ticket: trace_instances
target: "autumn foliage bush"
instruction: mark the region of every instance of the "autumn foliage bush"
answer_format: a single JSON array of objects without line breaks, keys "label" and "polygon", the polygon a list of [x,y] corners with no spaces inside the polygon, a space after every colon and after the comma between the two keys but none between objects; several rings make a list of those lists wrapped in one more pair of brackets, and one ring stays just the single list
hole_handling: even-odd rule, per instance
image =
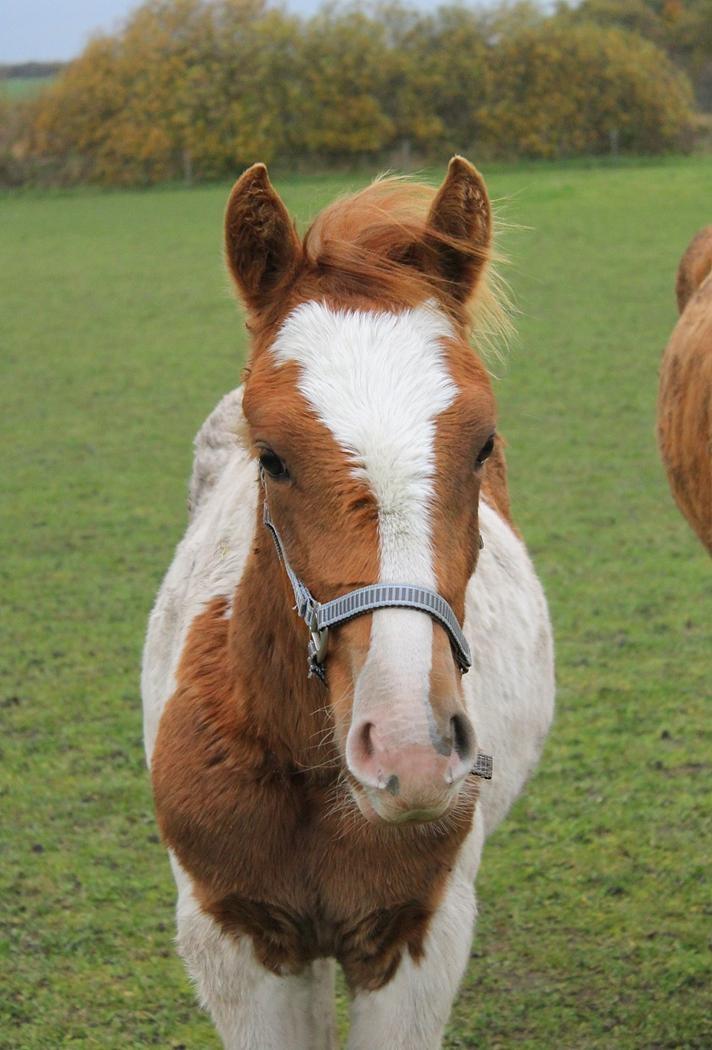
[{"label": "autumn foliage bush", "polygon": [[150,184],[172,179],[209,179],[231,174],[256,158],[300,166],[372,160],[421,160],[457,149],[481,157],[516,156],[550,157],[621,150],[658,153],[684,145],[692,114],[690,85],[661,49],[640,35],[561,12],[548,16],[529,3],[490,9],[445,6],[430,15],[392,2],[372,9],[327,6],[310,19],[298,18],[261,0],[150,0],[134,12],[118,34],[95,38],[49,89],[14,113],[11,130],[0,136],[0,181],[91,182],[112,185]]},{"label": "autumn foliage bush", "polygon": [[574,25],[544,23],[502,41],[498,48],[498,61],[493,74],[491,101],[482,110],[480,117],[484,141],[494,149],[507,149],[517,156],[550,157],[577,154],[597,154],[619,150],[654,153],[684,144],[684,134],[689,125],[692,96],[686,80],[661,51],[651,43],[625,31],[584,24]]}]

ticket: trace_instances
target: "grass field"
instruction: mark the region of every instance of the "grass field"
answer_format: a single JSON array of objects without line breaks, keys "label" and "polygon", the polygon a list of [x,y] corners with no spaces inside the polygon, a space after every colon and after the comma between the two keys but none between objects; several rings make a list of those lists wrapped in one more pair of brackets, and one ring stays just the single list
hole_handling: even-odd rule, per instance
[{"label": "grass field", "polygon": [[[478,885],[480,920],[470,968],[445,1041],[448,1048],[551,1050],[701,1050],[712,1046],[710,983],[710,745],[708,723],[712,581],[709,560],[672,504],[655,451],[654,422],[658,361],[675,318],[673,284],[678,258],[695,229],[710,220],[711,161],[695,159],[620,168],[496,168],[488,181],[507,219],[522,226],[505,237],[521,336],[499,372],[500,429],[507,435],[514,509],[549,594],[558,648],[558,718],[538,774],[486,851]],[[218,1047],[209,1021],[200,1014],[173,948],[173,886],[163,848],[158,844],[141,744],[138,672],[145,618],[185,522],[185,491],[194,432],[220,395],[238,382],[246,341],[220,262],[225,186],[182,191],[22,195],[0,198],[2,305],[0,312],[0,429],[4,443],[1,521],[2,567],[0,974],[0,1047],[15,1050]],[[284,198],[303,220],[355,179],[282,179]]]},{"label": "grass field", "polygon": [[34,97],[53,82],[55,75],[39,77],[8,77],[0,78],[0,97],[15,101]]}]

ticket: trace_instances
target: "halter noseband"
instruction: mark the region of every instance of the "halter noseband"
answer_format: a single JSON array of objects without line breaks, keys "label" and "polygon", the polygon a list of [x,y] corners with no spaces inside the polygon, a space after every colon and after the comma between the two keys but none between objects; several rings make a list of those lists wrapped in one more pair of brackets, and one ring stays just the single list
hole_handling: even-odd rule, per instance
[{"label": "halter noseband", "polygon": [[291,567],[282,540],[270,514],[265,493],[262,520],[271,533],[279,556],[294,592],[296,611],[306,624],[310,634],[308,646],[308,675],[315,675],[325,682],[325,660],[329,629],[333,627],[375,610],[390,607],[412,608],[428,614],[448,632],[456,661],[462,674],[468,671],[472,662],[468,643],[453,610],[441,595],[426,587],[412,584],[378,583],[356,589],[326,603],[319,603]]}]

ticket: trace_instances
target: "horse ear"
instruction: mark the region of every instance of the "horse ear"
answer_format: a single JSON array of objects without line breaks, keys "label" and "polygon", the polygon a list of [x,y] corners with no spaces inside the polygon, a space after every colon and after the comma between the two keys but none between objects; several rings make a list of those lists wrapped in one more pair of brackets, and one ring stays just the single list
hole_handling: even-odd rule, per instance
[{"label": "horse ear", "polygon": [[249,309],[259,310],[293,278],[302,259],[302,248],[294,224],[279,196],[271,185],[265,164],[257,163],[246,170],[233,186],[227,206],[225,220],[225,241],[227,262],[240,294]]},{"label": "horse ear", "polygon": [[445,283],[447,293],[460,303],[466,301],[473,292],[489,258],[492,236],[492,221],[490,204],[484,181],[475,167],[462,157],[454,156],[450,161],[446,177],[433,202],[427,220],[427,227],[432,233],[426,234],[425,266],[433,271],[436,278]]}]

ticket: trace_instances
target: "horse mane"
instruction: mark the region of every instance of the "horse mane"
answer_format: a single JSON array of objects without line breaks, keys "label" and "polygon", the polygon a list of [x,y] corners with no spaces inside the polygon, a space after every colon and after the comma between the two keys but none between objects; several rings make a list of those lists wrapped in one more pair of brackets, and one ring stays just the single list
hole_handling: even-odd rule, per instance
[{"label": "horse mane", "polygon": [[[495,267],[496,254],[491,247],[485,251],[465,240],[439,230],[428,224],[429,211],[436,192],[432,187],[404,176],[382,176],[363,190],[337,199],[320,213],[306,232],[303,243],[304,256],[309,268],[316,271],[334,293],[376,298],[391,305],[413,307],[435,296],[443,302],[458,327],[487,346],[491,341],[505,339],[510,335],[509,306],[503,283]],[[434,245],[481,261],[482,271],[470,298],[463,305],[447,280],[422,264]]]},{"label": "horse mane", "polygon": [[225,395],[203,423],[194,439],[194,452],[193,465],[189,484],[188,503],[189,520],[193,518],[197,509],[219,481],[228,464],[238,456],[249,457],[250,440],[242,407],[243,387],[241,386]]}]

